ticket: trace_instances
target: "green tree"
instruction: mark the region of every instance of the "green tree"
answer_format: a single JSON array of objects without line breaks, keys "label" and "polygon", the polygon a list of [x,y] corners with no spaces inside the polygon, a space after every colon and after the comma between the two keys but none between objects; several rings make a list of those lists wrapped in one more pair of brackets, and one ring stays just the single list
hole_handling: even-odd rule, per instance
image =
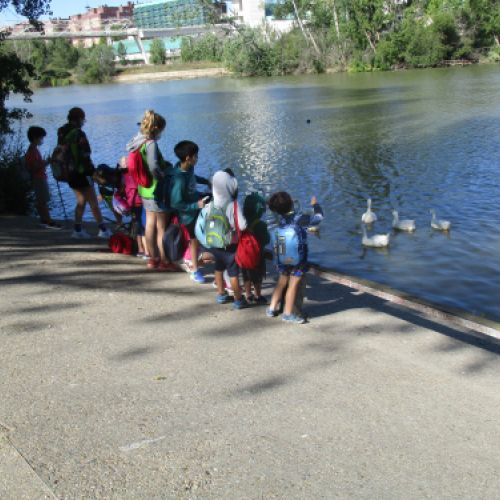
[{"label": "green tree", "polygon": [[150,61],[152,64],[159,65],[165,64],[166,60],[165,46],[163,40],[159,39],[154,39],[150,47]]},{"label": "green tree", "polygon": [[[4,134],[11,132],[11,127],[12,121],[26,114],[26,111],[18,108],[13,108],[7,109],[5,105],[6,101],[11,93],[15,93],[23,95],[25,101],[29,101],[32,93],[29,87],[29,80],[34,74],[33,66],[29,63],[25,63],[11,51],[6,49],[4,36],[0,34],[0,143]],[[13,1],[5,0],[0,0],[0,12],[9,7],[15,10],[17,14],[24,16],[34,23],[39,16],[49,12],[50,0],[17,0]]]},{"label": "green tree", "polygon": [[117,54],[122,65],[126,65],[127,63],[126,54],[127,56],[127,51],[125,46],[121,40],[118,44],[117,49]]},{"label": "green tree", "polygon": [[110,80],[115,73],[114,52],[112,47],[102,44],[98,44],[89,49],[84,50],[82,55],[80,58],[77,69],[78,80],[82,83],[102,83]]}]

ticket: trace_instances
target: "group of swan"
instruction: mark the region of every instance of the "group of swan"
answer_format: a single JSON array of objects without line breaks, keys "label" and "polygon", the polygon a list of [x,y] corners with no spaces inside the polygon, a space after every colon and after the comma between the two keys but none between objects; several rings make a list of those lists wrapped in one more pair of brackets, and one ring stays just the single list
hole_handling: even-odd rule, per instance
[{"label": "group of swan", "polygon": [[[361,219],[363,224],[362,229],[363,234],[362,243],[364,246],[380,248],[389,246],[390,241],[390,233],[384,234],[376,234],[370,237],[368,237],[365,225],[371,224],[377,220],[377,216],[371,209],[371,199],[367,199],[367,211],[362,215]],[[407,219],[400,220],[398,212],[395,210],[392,211],[393,216],[392,229],[399,231],[412,232],[416,230],[415,220]],[[444,220],[437,220],[434,209],[429,212],[432,214],[431,225],[433,229],[444,231],[448,231],[451,225],[450,221]]]}]

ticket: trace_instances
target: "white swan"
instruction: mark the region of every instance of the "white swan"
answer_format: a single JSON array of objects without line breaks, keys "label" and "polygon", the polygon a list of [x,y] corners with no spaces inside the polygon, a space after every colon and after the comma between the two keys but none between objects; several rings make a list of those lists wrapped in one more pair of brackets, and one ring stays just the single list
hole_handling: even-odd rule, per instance
[{"label": "white swan", "polygon": [[399,216],[398,211],[394,210],[392,211],[393,217],[392,227],[397,230],[402,231],[412,232],[416,230],[416,227],[415,220],[406,219],[402,220],[399,220]]},{"label": "white swan", "polygon": [[431,216],[432,214],[431,223],[431,227],[434,229],[443,231],[447,231],[449,230],[451,226],[451,222],[447,220],[439,219],[436,218],[436,214],[434,210],[430,210]]},{"label": "white swan", "polygon": [[384,234],[376,234],[368,238],[366,228],[363,224],[362,229],[363,233],[362,244],[363,246],[379,248],[388,247],[390,240],[390,233]]},{"label": "white swan", "polygon": [[375,213],[371,211],[371,203],[372,201],[370,197],[367,201],[367,211],[363,214],[361,219],[364,224],[370,224],[376,221],[377,221],[377,217]]}]

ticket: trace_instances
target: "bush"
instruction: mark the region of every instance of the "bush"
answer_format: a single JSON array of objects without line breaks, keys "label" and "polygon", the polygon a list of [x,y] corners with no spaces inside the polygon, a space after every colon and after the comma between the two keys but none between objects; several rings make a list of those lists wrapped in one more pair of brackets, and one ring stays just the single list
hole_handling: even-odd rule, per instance
[{"label": "bush", "polygon": [[429,27],[426,27],[419,23],[414,24],[413,31],[409,33],[407,46],[404,55],[404,59],[407,64],[414,67],[436,66],[444,59],[447,51],[442,42],[439,33]]},{"label": "bush", "polygon": [[93,83],[102,83],[110,80],[115,73],[114,52],[112,48],[104,44],[99,44],[87,50],[85,50],[80,58],[77,69],[78,80],[82,83],[88,84]]},{"label": "bush", "polygon": [[166,63],[166,49],[163,40],[159,39],[154,39],[151,44],[150,49],[150,62],[155,65],[162,65]]},{"label": "bush", "polygon": [[8,147],[0,150],[0,213],[8,213],[20,215],[28,215],[32,204],[31,186],[22,176],[20,172],[20,166],[23,153],[19,147]]},{"label": "bush", "polygon": [[208,33],[198,38],[183,38],[181,45],[181,58],[183,62],[202,61],[221,62],[223,57],[224,45],[224,41],[212,33]]}]

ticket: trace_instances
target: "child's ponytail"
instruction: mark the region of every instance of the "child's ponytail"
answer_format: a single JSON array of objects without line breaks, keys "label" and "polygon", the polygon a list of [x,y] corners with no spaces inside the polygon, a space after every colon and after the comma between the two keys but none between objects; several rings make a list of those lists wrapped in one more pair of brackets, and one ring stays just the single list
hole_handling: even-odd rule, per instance
[{"label": "child's ponytail", "polygon": [[152,110],[146,110],[142,119],[140,127],[140,130],[143,135],[149,139],[154,139],[165,129],[166,125],[166,121],[164,117],[156,113]]}]

